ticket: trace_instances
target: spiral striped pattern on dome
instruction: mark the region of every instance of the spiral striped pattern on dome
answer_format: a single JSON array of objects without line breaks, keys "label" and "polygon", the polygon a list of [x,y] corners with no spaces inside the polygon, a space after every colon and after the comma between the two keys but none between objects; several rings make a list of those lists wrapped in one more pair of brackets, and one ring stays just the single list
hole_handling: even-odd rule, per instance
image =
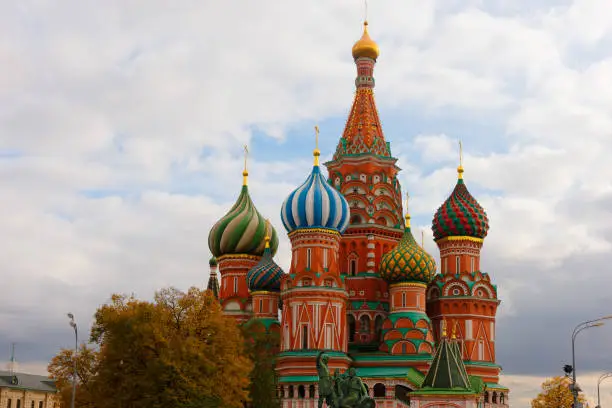
[{"label": "spiral striped pattern on dome", "polygon": [[284,273],[282,269],[274,262],[270,248],[266,247],[263,255],[259,263],[248,271],[246,279],[250,291],[268,291],[279,292],[281,279]]},{"label": "spiral striped pattern on dome", "polygon": [[[241,192],[236,202],[229,212],[214,225],[209,234],[208,243],[210,249],[213,255],[218,258],[224,255],[234,255],[241,254],[259,256],[263,255],[265,247],[266,226],[266,222],[264,218],[256,209],[250,197],[247,186],[243,184]],[[278,248],[278,237],[276,232],[272,227],[270,244],[272,256]]]},{"label": "spiral striped pattern on dome", "polygon": [[288,196],[283,203],[281,211],[281,218],[286,230],[290,232],[302,228],[321,228],[334,229],[341,233],[348,227],[350,212],[348,203],[342,194],[328,184],[321,172],[319,166],[315,165],[312,172],[305,182]]},{"label": "spiral striped pattern on dome", "polygon": [[436,266],[434,258],[418,245],[412,234],[410,227],[406,227],[402,238],[395,248],[383,255],[381,259],[379,272],[381,277],[390,284],[405,282],[411,282],[430,283],[434,278],[436,271]]},{"label": "spiral striped pattern on dome", "polygon": [[432,223],[432,229],[435,241],[451,236],[466,236],[484,239],[488,232],[489,227],[488,218],[486,212],[473,196],[469,192],[463,180],[459,179],[453,191],[446,201],[441,205],[435,214]]}]

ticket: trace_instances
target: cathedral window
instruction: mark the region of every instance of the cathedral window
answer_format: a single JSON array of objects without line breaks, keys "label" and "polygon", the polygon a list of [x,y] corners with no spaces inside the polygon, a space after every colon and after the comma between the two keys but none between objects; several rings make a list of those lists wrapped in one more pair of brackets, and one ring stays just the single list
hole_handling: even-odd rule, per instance
[{"label": "cathedral window", "polygon": [[470,340],[474,337],[472,337],[473,330],[472,321],[473,320],[469,319],[465,321],[465,338],[466,340]]},{"label": "cathedral window", "polygon": [[470,259],[471,268],[471,272],[475,272],[475,259],[476,258],[472,257]]},{"label": "cathedral window", "polygon": [[456,268],[455,273],[460,273],[460,257],[458,256],[456,256]]},{"label": "cathedral window", "polygon": [[443,273],[448,272],[448,258],[444,258],[443,267],[443,271],[442,271]]},{"label": "cathedral window", "polygon": [[479,340],[478,345],[478,360],[484,360],[484,344],[483,340]]},{"label": "cathedral window", "polygon": [[351,276],[355,276],[357,272],[357,260],[355,259],[351,259],[349,262],[349,275]]},{"label": "cathedral window", "polygon": [[309,342],[308,341],[308,325],[306,324],[307,325],[302,325],[302,349],[308,349]]},{"label": "cathedral window", "polygon": [[263,311],[263,299],[259,299],[259,312],[262,313]]},{"label": "cathedral window", "polygon": [[289,327],[288,325],[285,325],[284,330],[284,346],[285,350],[288,350],[290,347]]},{"label": "cathedral window", "polygon": [[311,250],[309,247],[306,251],[307,256],[306,263],[306,269],[309,270],[311,269]]},{"label": "cathedral window", "polygon": [[362,315],[360,319],[360,332],[363,333],[369,333],[370,331],[370,320],[369,316],[365,315]]},{"label": "cathedral window", "polygon": [[238,293],[238,278],[236,277],[234,277],[234,292],[235,294]]},{"label": "cathedral window", "polygon": [[406,293],[402,293],[402,300],[401,305],[402,307],[406,307]]},{"label": "cathedral window", "polygon": [[323,250],[323,268],[327,269],[328,267],[328,249],[326,248],[324,249]]},{"label": "cathedral window", "polygon": [[325,324],[325,341],[324,348],[327,349],[332,349],[333,347],[333,325],[331,324]]}]

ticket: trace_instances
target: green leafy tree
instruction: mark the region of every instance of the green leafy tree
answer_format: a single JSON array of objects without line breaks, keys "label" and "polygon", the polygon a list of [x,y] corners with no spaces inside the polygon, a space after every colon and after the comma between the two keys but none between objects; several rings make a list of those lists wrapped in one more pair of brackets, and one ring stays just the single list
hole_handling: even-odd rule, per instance
[{"label": "green leafy tree", "polygon": [[263,408],[280,408],[280,401],[277,396],[276,390],[278,379],[275,369],[276,356],[280,347],[280,335],[278,330],[268,331],[261,320],[253,319],[243,326],[243,331],[247,346],[247,351],[254,364],[250,376],[249,396],[251,401],[252,407]]}]

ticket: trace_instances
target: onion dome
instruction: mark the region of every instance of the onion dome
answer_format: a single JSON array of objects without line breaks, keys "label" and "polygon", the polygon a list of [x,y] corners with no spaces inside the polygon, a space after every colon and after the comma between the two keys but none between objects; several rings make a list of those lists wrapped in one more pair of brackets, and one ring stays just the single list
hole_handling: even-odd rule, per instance
[{"label": "onion dome", "polygon": [[[208,243],[210,249],[214,257],[218,258],[224,255],[248,255],[259,256],[263,255],[265,247],[266,226],[266,222],[264,218],[256,209],[250,197],[247,183],[248,173],[245,168],[243,175],[243,185],[239,196],[236,202],[229,212],[224,216],[214,225],[209,234]],[[275,253],[278,247],[278,237],[276,231],[271,227],[271,238],[270,245],[272,254]]]},{"label": "onion dome", "polygon": [[434,258],[423,249],[416,241],[411,231],[410,224],[410,215],[406,215],[406,225],[403,237],[394,249],[388,252],[382,256],[380,264],[380,276],[390,284],[404,282],[418,282],[427,284],[432,281],[436,272],[436,266]]},{"label": "onion dome", "polygon": [[216,258],[213,256],[212,256],[209,261],[209,266],[212,267],[216,267],[218,263]]},{"label": "onion dome", "polygon": [[270,237],[266,235],[265,242],[265,249],[262,257],[258,264],[249,270],[246,277],[249,290],[252,291],[272,291],[276,292],[280,291],[280,284],[283,273],[282,269],[274,262],[270,246]]},{"label": "onion dome", "polygon": [[463,168],[461,164],[458,168],[458,181],[452,193],[447,199],[439,208],[434,216],[432,223],[432,229],[435,241],[451,236],[465,236],[483,239],[486,237],[489,227],[487,214],[483,208],[469,192],[463,180]]},{"label": "onion dome", "polygon": [[342,194],[329,184],[321,172],[319,164],[320,151],[316,147],[314,151],[314,165],[311,173],[304,183],[291,193],[285,200],[281,209],[281,219],[286,229],[289,233],[295,230],[303,228],[323,228],[336,230],[341,233],[347,228],[349,223],[350,209],[348,203]]},{"label": "onion dome", "polygon": [[354,59],[362,57],[372,58],[370,59],[376,60],[380,53],[377,43],[373,41],[370,37],[367,28],[368,24],[366,20],[364,23],[364,29],[362,37],[355,43],[352,49],[352,54]]}]

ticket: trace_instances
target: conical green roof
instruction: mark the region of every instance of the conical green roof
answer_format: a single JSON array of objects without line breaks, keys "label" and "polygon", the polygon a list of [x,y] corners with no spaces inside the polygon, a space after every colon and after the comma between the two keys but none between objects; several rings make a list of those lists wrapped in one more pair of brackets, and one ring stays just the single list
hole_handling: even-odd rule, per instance
[{"label": "conical green roof", "polygon": [[458,342],[455,341],[449,342],[446,337],[442,337],[429,370],[423,382],[421,390],[425,391],[428,388],[441,390],[439,389],[458,391],[472,391],[470,381],[464,364],[461,356],[461,352]]}]

